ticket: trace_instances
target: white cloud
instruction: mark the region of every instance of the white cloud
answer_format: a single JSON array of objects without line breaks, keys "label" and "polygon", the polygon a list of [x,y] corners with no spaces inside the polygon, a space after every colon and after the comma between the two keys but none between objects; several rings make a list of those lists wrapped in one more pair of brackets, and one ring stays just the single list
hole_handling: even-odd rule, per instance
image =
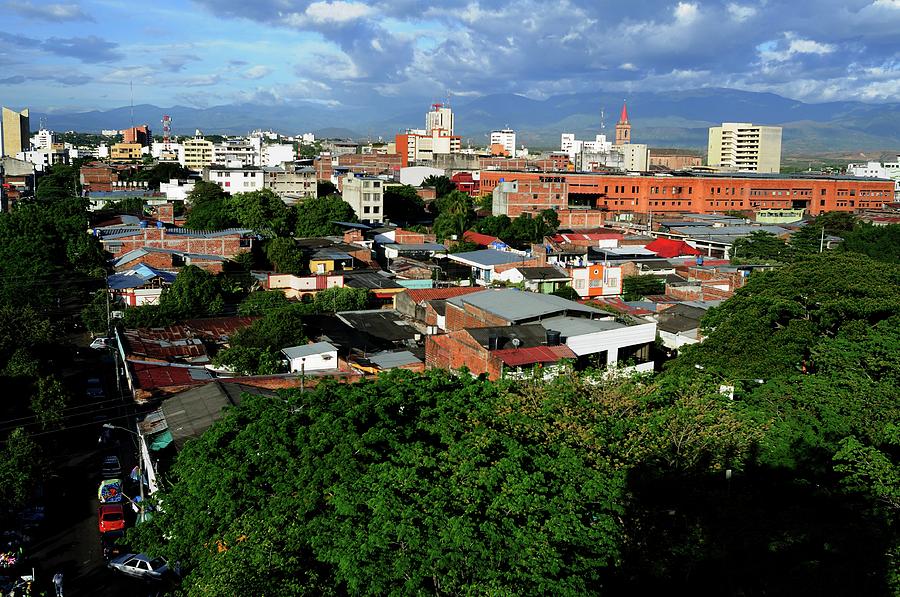
[{"label": "white cloud", "polygon": [[875,0],[872,5],[876,7],[885,7],[900,10],[900,0]]},{"label": "white cloud", "polygon": [[244,79],[254,80],[262,78],[274,71],[271,67],[263,65],[256,65],[245,70],[241,75]]},{"label": "white cloud", "polygon": [[762,45],[759,54],[763,62],[784,62],[799,54],[816,55],[826,55],[834,52],[836,48],[833,44],[823,43],[808,39],[798,38],[794,32],[784,32],[784,41],[787,45],[771,42]]},{"label": "white cloud", "polygon": [[620,65],[619,68],[623,70],[630,71],[637,71],[638,69],[633,63],[629,62],[625,62]]},{"label": "white cloud", "polygon": [[93,18],[85,13],[78,4],[46,3],[42,3],[35,5],[28,1],[8,1],[4,5],[14,11],[26,17],[43,20],[60,21],[68,21],[79,20],[94,21]]},{"label": "white cloud", "polygon": [[739,23],[741,23],[753,17],[757,14],[757,9],[752,6],[741,5],[736,3],[728,3],[727,8],[728,12],[733,20]]},{"label": "white cloud", "polygon": [[308,6],[304,14],[310,20],[315,23],[321,24],[328,23],[345,23],[369,16],[373,11],[371,7],[365,4],[357,2],[340,0],[336,0],[332,2],[326,1],[320,1],[314,2]]},{"label": "white cloud", "polygon": [[673,10],[676,21],[680,24],[685,24],[685,25],[693,23],[699,15],[699,9],[697,3],[679,2]]}]

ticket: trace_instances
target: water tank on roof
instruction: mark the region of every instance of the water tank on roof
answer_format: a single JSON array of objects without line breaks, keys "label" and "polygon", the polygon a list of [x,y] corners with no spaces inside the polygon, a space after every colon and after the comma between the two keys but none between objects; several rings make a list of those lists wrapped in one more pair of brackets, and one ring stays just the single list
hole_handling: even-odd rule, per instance
[{"label": "water tank on roof", "polygon": [[546,329],[546,342],[547,346],[560,346],[561,332],[554,330]]},{"label": "water tank on roof", "polygon": [[139,223],[140,228],[147,228],[147,222],[143,220],[142,219]]},{"label": "water tank on roof", "polygon": [[703,261],[703,256],[697,256],[696,261],[696,265],[700,266],[703,265],[704,259]]},{"label": "water tank on roof", "polygon": [[164,228],[164,223],[160,221],[158,221],[156,222],[156,226],[159,230],[160,229]]}]

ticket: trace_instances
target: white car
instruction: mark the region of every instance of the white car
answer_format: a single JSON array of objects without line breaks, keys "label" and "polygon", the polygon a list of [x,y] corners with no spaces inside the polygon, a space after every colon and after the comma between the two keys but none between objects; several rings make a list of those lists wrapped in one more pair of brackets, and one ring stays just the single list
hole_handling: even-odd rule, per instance
[{"label": "white car", "polygon": [[160,557],[155,558],[151,558],[145,554],[138,554],[130,553],[113,559],[108,562],[109,567],[130,576],[138,578],[159,580],[163,578],[168,571],[168,566],[166,560]]},{"label": "white car", "polygon": [[93,340],[90,345],[90,348],[95,349],[105,349],[111,347],[112,339],[108,338],[98,337]]}]

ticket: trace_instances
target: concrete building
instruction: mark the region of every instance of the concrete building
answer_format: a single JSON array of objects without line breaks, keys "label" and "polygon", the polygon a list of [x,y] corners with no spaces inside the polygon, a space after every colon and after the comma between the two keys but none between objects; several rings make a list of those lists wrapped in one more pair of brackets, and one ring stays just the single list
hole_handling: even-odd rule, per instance
[{"label": "concrete building", "polygon": [[213,143],[203,138],[201,131],[197,130],[194,138],[185,140],[183,144],[183,158],[182,165],[192,170],[199,171],[213,163],[214,147]]},{"label": "concrete building", "polygon": [[54,133],[46,129],[40,129],[31,139],[31,145],[36,149],[50,150],[56,141],[56,137]]},{"label": "concrete building", "polygon": [[110,159],[114,161],[137,161],[141,160],[143,146],[139,143],[123,143],[125,142],[112,145],[110,149]]},{"label": "concrete building", "polygon": [[457,153],[461,150],[461,138],[449,134],[441,129],[436,128],[430,132],[419,129],[409,129],[406,133],[397,135],[395,139],[396,148],[401,157],[401,167],[405,167],[422,162],[433,162],[436,156]]},{"label": "concrete building", "polygon": [[888,179],[894,181],[895,187],[895,199],[900,199],[900,155],[898,155],[896,161],[883,163],[877,162],[855,163],[848,164],[846,172],[850,176],[866,178],[875,178]]},{"label": "concrete building", "polygon": [[235,138],[227,139],[222,143],[215,145],[213,151],[213,162],[217,164],[226,164],[234,161],[238,161],[244,166],[260,166],[262,162],[262,140],[258,137],[253,137],[249,138]]},{"label": "concrete building", "polygon": [[147,124],[141,125],[129,128],[122,131],[123,139],[124,143],[132,144],[137,143],[144,147],[149,147],[152,142],[152,132]]},{"label": "concrete building", "polygon": [[13,110],[2,106],[2,119],[0,119],[0,157],[7,156],[14,157],[21,152],[26,151],[30,149],[30,128],[29,111],[27,108],[19,112]]},{"label": "concrete building", "polygon": [[631,172],[645,172],[649,170],[649,147],[645,144],[629,144],[631,143],[614,146],[614,151],[622,155],[622,169]]},{"label": "concrete building", "polygon": [[338,367],[338,349],[327,342],[319,342],[286,348],[281,351],[289,363],[289,369],[291,373],[307,373],[323,371],[335,371]]},{"label": "concrete building", "polygon": [[780,173],[782,128],[774,126],[762,126],[749,123],[724,123],[720,126],[709,128],[707,165],[725,170],[732,170],[765,173]]},{"label": "concrete building", "polygon": [[56,164],[68,164],[70,161],[70,156],[68,150],[56,150],[49,148],[47,149],[34,149],[21,152],[14,156],[18,159],[32,163],[38,172],[46,172],[52,166]]},{"label": "concrete building", "polygon": [[194,189],[195,184],[195,180],[184,180],[172,179],[167,183],[160,183],[160,193],[164,195],[168,201],[180,201],[185,202],[189,193]]},{"label": "concrete building", "polygon": [[286,204],[290,205],[317,197],[317,189],[316,170],[310,166],[297,166],[287,161],[283,166],[262,168],[264,188],[272,189]]},{"label": "concrete building", "polygon": [[431,105],[431,109],[426,115],[426,133],[430,134],[435,131],[448,135],[453,135],[454,131],[454,117],[451,108],[441,103],[436,103]]},{"label": "concrete building", "polygon": [[681,150],[652,149],[650,152],[649,163],[651,167],[656,166],[663,169],[674,170],[684,170],[702,166],[702,156],[697,155],[693,155]]},{"label": "concrete building", "polygon": [[417,187],[422,185],[425,179],[431,176],[441,177],[445,175],[445,170],[439,168],[435,168],[427,166],[412,166],[399,169],[399,180],[401,184]]},{"label": "concrete building", "polygon": [[382,221],[384,212],[383,207],[384,203],[383,198],[384,187],[383,182],[380,178],[350,173],[342,179],[342,199],[351,206],[360,221],[364,223],[373,223]]},{"label": "concrete building", "polygon": [[516,134],[514,130],[508,129],[503,129],[501,130],[496,130],[491,132],[490,137],[490,145],[501,145],[509,157],[516,157]]},{"label": "concrete building", "polygon": [[226,166],[214,165],[203,169],[203,181],[212,182],[219,185],[225,193],[232,195],[238,193],[257,191],[264,189],[265,173],[261,168],[251,166],[247,167],[237,165],[238,161]]},{"label": "concrete building", "polygon": [[270,144],[262,146],[261,153],[261,164],[265,167],[277,167],[286,162],[291,162],[295,160],[296,156],[294,152],[294,148],[292,144]]}]

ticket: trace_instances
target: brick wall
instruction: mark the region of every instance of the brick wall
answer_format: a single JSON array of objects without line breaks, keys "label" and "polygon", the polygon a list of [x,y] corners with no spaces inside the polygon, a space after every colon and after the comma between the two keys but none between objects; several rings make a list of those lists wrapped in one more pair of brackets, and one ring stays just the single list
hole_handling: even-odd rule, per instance
[{"label": "brick wall", "polygon": [[447,302],[446,309],[446,320],[445,322],[447,331],[454,331],[461,330],[465,328],[476,328],[500,326],[508,326],[510,322],[498,316],[478,308],[467,303],[463,303],[464,308],[460,308],[453,304]]},{"label": "brick wall", "polygon": [[426,368],[458,369],[465,366],[475,375],[487,373],[491,379],[498,379],[500,375],[500,364],[498,360],[491,358],[490,352],[475,341],[467,331],[462,330],[445,335],[431,336],[426,337]]},{"label": "brick wall", "polygon": [[105,247],[115,258],[135,249],[149,247],[173,250],[185,253],[196,253],[231,258],[240,252],[250,251],[251,247],[241,247],[241,238],[239,234],[220,236],[211,238],[197,237],[182,234],[174,235],[167,234],[164,229],[148,227],[131,236],[113,239],[100,238]]}]

